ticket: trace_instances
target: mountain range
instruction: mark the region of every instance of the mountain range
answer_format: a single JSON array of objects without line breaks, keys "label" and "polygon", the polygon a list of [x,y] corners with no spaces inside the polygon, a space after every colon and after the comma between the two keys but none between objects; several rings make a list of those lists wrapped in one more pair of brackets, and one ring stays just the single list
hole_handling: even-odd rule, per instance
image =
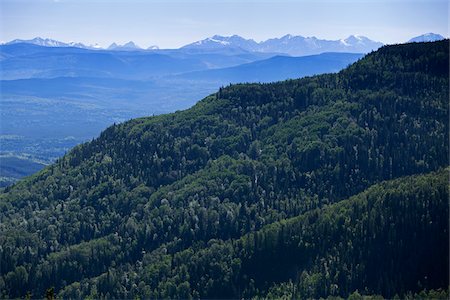
[{"label": "mountain range", "polygon": [[[363,36],[356,35],[352,35],[344,39],[334,40],[330,40],[320,39],[316,37],[306,37],[287,34],[279,38],[272,38],[261,42],[257,42],[252,39],[246,39],[238,35],[226,36],[216,35],[181,47],[182,49],[213,50],[228,48],[231,49],[239,49],[251,52],[260,52],[286,54],[294,56],[298,56],[316,54],[327,52],[367,53],[377,49],[383,45],[383,43],[377,42]],[[51,39],[45,39],[38,37],[30,40],[16,39],[4,44],[30,43],[41,46],[54,47],[75,47],[89,49],[104,49],[97,45],[86,45],[82,43],[71,42],[67,43]],[[113,43],[106,50],[125,51],[159,50],[159,47],[154,45],[150,46],[146,49],[141,48],[132,41],[121,45]],[[410,39],[409,42],[429,42],[444,39],[442,35],[431,33],[427,33]]]},{"label": "mountain range", "polygon": [[[268,58],[274,54],[255,52],[251,53],[240,51],[230,54],[227,49],[213,53],[201,51],[193,51],[181,49],[177,50],[131,51],[132,46],[129,42],[126,46],[113,46],[113,50],[96,50],[71,47],[52,47],[42,46],[26,43],[13,43],[0,46],[0,61],[2,68],[1,79],[49,78],[56,77],[76,77],[80,76],[89,77],[111,77],[144,80],[154,77],[158,77],[197,70],[229,67]],[[118,49],[128,49],[125,51],[114,51]]]},{"label": "mountain range", "polygon": [[366,53],[377,49],[383,45],[382,43],[373,41],[363,36],[349,36],[348,38],[334,41],[328,40],[324,40],[313,37],[294,36],[289,34],[279,38],[275,38],[266,40],[259,43],[251,39],[245,39],[239,36],[235,35],[227,37],[217,35],[185,46],[182,48],[195,49],[214,49],[227,47],[234,48],[239,48],[247,51],[254,52],[283,53],[293,56],[299,56],[315,54],[326,52],[335,52]]},{"label": "mountain range", "polygon": [[138,118],[110,126],[95,139],[77,146],[43,170],[0,191],[0,298],[97,299],[380,299],[448,299],[449,233],[448,179],[449,129],[449,40],[429,43],[411,43],[381,47],[335,74],[325,74],[272,83],[230,85],[220,88],[188,109],[158,116]]},{"label": "mountain range", "polygon": [[[87,45],[82,43],[76,42],[63,42],[56,40],[47,38],[35,37],[37,38],[26,40],[20,39],[16,39],[3,44],[5,45],[18,44],[23,43],[32,44],[40,46],[51,47],[73,47],[94,50],[105,50],[105,48],[100,47],[98,44],[92,45]],[[107,46],[106,50],[125,51],[145,50],[140,47],[130,40],[129,42],[122,45],[113,43],[108,47]],[[149,50],[155,50],[160,49],[156,46],[151,46],[146,49]]]},{"label": "mountain range", "polygon": [[[320,39],[316,37],[306,37],[287,34],[279,38],[274,38],[259,42],[236,35],[230,36],[223,36],[217,35],[180,47],[186,49],[192,49],[211,50],[229,48],[234,48],[252,52],[261,52],[286,54],[294,56],[317,54],[325,52],[337,52],[366,53],[377,49],[384,44],[374,41],[366,37],[357,35],[352,35],[344,39],[336,40],[330,40]],[[54,47],[75,47],[89,49],[104,49],[97,45],[87,45],[80,43],[71,42],[67,43],[51,39],[45,39],[38,37],[30,40],[16,39],[4,44],[30,43],[41,46]],[[132,51],[157,50],[160,48],[154,45],[144,49],[131,41],[122,45],[113,43],[105,49],[120,51]],[[428,41],[434,41],[444,39],[442,35],[432,33],[428,33],[413,38],[409,40],[411,42]]]},{"label": "mountain range", "polygon": [[20,44],[24,43],[47,47],[72,47],[88,49],[102,49],[100,46],[96,45],[86,45],[82,43],[76,42],[67,42],[69,43],[59,41],[57,40],[46,38],[37,37],[35,38],[26,40],[22,39],[16,39],[6,43],[3,44],[5,45]]}]

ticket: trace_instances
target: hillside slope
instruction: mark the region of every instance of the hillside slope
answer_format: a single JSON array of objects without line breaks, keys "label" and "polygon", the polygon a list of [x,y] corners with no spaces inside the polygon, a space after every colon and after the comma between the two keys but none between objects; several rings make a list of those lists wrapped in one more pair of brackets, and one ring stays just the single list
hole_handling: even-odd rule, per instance
[{"label": "hillside slope", "polygon": [[[0,289],[5,296],[16,297],[25,295],[26,290],[39,297],[51,286],[62,295],[73,295],[78,289],[85,296],[104,296],[130,298],[139,295],[222,297],[266,293],[273,284],[291,279],[297,283],[296,273],[287,267],[279,272],[291,277],[280,277],[268,266],[259,270],[257,276],[238,279],[229,276],[222,280],[223,288],[214,289],[215,281],[206,281],[207,270],[200,267],[180,269],[174,282],[164,275],[175,267],[177,261],[161,254],[181,252],[222,240],[225,244],[273,223],[301,215],[358,194],[378,182],[413,174],[429,172],[448,166],[448,141],[449,41],[383,47],[339,73],[269,84],[234,85],[221,89],[188,110],[150,118],[137,119],[108,128],[95,140],[77,147],[53,165],[5,190],[0,196]],[[325,263],[336,268],[336,278],[324,281],[327,287],[335,281],[346,283],[345,287],[321,290],[319,286],[311,291],[313,297],[336,294],[344,296],[356,289],[389,297],[395,293],[441,287],[448,280],[446,271],[429,280],[414,277],[429,273],[427,269],[413,273],[406,267],[420,255],[422,247],[409,247],[410,256],[399,256],[391,239],[366,239],[366,235],[348,235],[348,241],[388,255],[390,260],[399,260],[385,273],[391,276],[402,274],[397,281],[375,283],[368,277],[339,279],[350,266],[345,260]],[[418,218],[406,218],[405,227],[392,215],[392,226],[408,244],[423,243],[423,247],[434,244],[435,224],[444,245],[448,243],[447,225],[440,221],[445,210],[437,210],[432,204],[417,208],[419,215],[432,222],[429,227]],[[304,262],[295,253],[291,264],[313,276],[323,266],[316,259],[327,259],[333,245],[325,243],[322,248],[312,248]],[[369,253],[354,258],[370,270],[369,263],[378,261]],[[438,251],[433,257],[422,258],[428,263],[445,262],[449,258]],[[415,202],[413,185],[406,188],[402,203]],[[213,264],[214,279],[229,273],[237,275]],[[411,240],[405,228],[420,229],[423,234]],[[439,203],[445,195],[440,184],[438,190],[423,193],[435,193]],[[322,230],[331,233],[334,221],[329,221]],[[202,292],[195,288],[196,281],[207,285]],[[239,267],[239,261],[226,263],[227,268]],[[427,242],[420,237],[428,235],[433,239]],[[231,282],[242,282],[242,286],[232,286]],[[212,261],[226,257],[220,253]],[[289,250],[283,247],[273,254]],[[425,196],[416,201],[427,201]]]},{"label": "hillside slope", "polygon": [[[206,243],[198,243],[180,252],[181,240],[175,240],[143,255],[142,262],[119,271],[113,268],[95,278],[70,285],[63,289],[59,295],[63,298],[78,298],[83,295],[125,298],[138,294],[146,298],[224,298],[235,299],[250,298],[256,296],[272,298],[300,299],[334,296],[346,296],[358,290],[368,294],[381,294],[389,298],[422,288],[435,289],[445,287],[448,282],[448,196],[448,168],[436,173],[407,177],[378,184],[353,197],[321,209],[315,209],[299,216],[271,224],[238,239],[224,240],[212,239]],[[132,281],[130,294],[122,289],[130,284],[124,277]],[[119,276],[122,271],[127,276]]]},{"label": "hillside slope", "polygon": [[233,55],[221,52],[213,53],[206,52],[189,55],[181,50],[144,52],[140,51],[123,51],[93,50],[70,47],[44,47],[30,44],[18,43],[20,44],[0,45],[0,61],[2,69],[1,80],[40,78],[71,77],[89,77],[137,80],[145,80],[171,74],[207,69],[214,67],[224,68],[267,58],[269,54],[250,53],[246,52]]},{"label": "hillside slope", "polygon": [[323,54],[299,57],[277,56],[271,58],[237,66],[219,69],[197,71],[179,75],[178,77],[192,80],[215,81],[225,84],[244,82],[267,82],[276,81],[282,79],[290,79],[326,73],[338,72],[352,63],[363,57],[363,54],[351,53],[323,53]]}]

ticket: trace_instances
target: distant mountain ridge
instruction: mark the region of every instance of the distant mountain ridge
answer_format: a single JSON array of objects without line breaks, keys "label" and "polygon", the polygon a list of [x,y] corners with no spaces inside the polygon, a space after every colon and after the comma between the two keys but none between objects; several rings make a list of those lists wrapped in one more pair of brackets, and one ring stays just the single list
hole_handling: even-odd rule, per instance
[{"label": "distant mountain ridge", "polygon": [[[279,38],[271,38],[264,41],[258,42],[252,39],[247,39],[237,35],[227,36],[215,35],[202,40],[197,41],[178,48],[184,50],[223,50],[236,49],[251,52],[273,53],[284,54],[294,56],[311,55],[329,52],[366,53],[377,49],[385,44],[372,40],[364,36],[358,35],[351,35],[345,39],[331,40],[321,39],[314,36],[310,37],[305,37],[300,35],[296,36],[287,34]],[[159,46],[153,45],[146,48],[140,48],[135,42],[130,41],[122,45],[113,43],[106,48],[101,47],[97,44],[93,45],[87,45],[77,42],[62,42],[57,40],[46,38],[37,37],[29,40],[17,39],[3,44],[9,45],[10,44],[25,43],[49,47],[74,47],[88,49],[128,51],[160,50]],[[428,33],[412,38],[407,42],[424,42],[435,41],[444,39],[443,35],[432,33]]]},{"label": "distant mountain ridge", "polygon": [[[214,51],[235,50],[247,52],[275,53],[293,56],[312,55],[328,52],[367,53],[384,45],[383,43],[374,41],[364,36],[352,35],[345,39],[335,40],[326,40],[312,37],[295,36],[288,34],[279,38],[272,38],[258,43],[252,39],[246,39],[238,35],[228,36],[215,35],[211,37],[180,47],[179,50]],[[82,43],[69,42],[68,43],[46,38],[46,39],[38,37],[30,40],[26,40],[18,39],[5,43],[6,45],[24,43],[48,47],[74,47],[93,50],[128,51],[132,51],[159,50],[158,46],[152,45],[146,49],[139,47],[132,40],[122,45],[113,42],[109,47],[103,48],[97,45],[86,45]]]},{"label": "distant mountain ridge", "polygon": [[252,39],[246,39],[236,35],[230,37],[217,35],[187,45],[181,48],[190,49],[204,49],[233,48],[240,48],[252,52],[259,52],[282,53],[294,56],[310,55],[328,52],[366,53],[377,49],[383,45],[383,43],[375,41],[363,36],[355,35],[351,35],[345,39],[335,40],[330,40],[320,39],[316,37],[311,37],[295,36],[288,34],[282,37],[269,39],[258,43]]},{"label": "distant mountain ridge", "polygon": [[46,38],[37,37],[29,40],[20,39],[16,39],[9,42],[5,43],[5,45],[9,45],[22,43],[38,45],[38,46],[53,47],[73,47],[87,49],[102,49],[98,44],[92,45],[86,45],[82,43],[76,42],[68,42],[68,43],[52,39]]},{"label": "distant mountain ridge", "polygon": [[129,51],[138,50],[142,50],[142,48],[137,45],[132,41],[129,41],[129,42],[122,45],[119,45],[115,43],[113,43],[106,49],[109,50],[116,50]]},{"label": "distant mountain ridge", "polygon": [[223,85],[242,82],[270,82],[288,79],[292,79],[319,74],[337,72],[348,66],[364,56],[362,53],[323,53],[321,54],[300,57],[282,56],[275,56],[267,59],[225,68],[211,69],[191,72],[178,75],[178,77],[192,80],[215,81],[219,82]]}]

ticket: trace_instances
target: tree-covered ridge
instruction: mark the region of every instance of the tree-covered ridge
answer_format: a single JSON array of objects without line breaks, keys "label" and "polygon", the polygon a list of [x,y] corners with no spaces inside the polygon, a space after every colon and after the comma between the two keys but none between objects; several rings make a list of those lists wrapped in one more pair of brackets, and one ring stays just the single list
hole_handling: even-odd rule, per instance
[{"label": "tree-covered ridge", "polygon": [[[58,292],[71,287],[92,293],[91,288],[81,288],[79,284],[90,284],[112,274],[125,280],[115,295],[130,297],[143,291],[162,292],[151,275],[144,275],[143,286],[137,293],[133,285],[134,268],[147,265],[148,260],[158,264],[147,272],[163,272],[167,267],[159,257],[162,247],[172,247],[174,253],[202,246],[212,240],[225,244],[273,223],[297,216],[350,197],[381,181],[408,175],[432,171],[448,165],[448,109],[449,79],[448,41],[412,44],[383,47],[338,74],[318,76],[270,84],[235,85],[223,88],[188,110],[155,117],[138,119],[110,127],[92,142],[78,146],[52,166],[4,191],[0,196],[0,289],[5,296],[24,296],[27,290],[41,296],[50,285]],[[391,294],[391,288],[382,285],[380,289],[372,289],[384,295]],[[99,287],[97,296],[103,296],[110,288]],[[341,295],[352,290],[356,283],[351,282]],[[423,288],[418,286],[407,285],[414,292]],[[203,276],[201,268],[194,274],[188,276]],[[267,283],[254,288],[269,288],[270,279]],[[395,285],[399,292],[405,292],[405,287]],[[198,296],[211,297],[220,295],[203,294]]]},{"label": "tree-covered ridge", "polygon": [[[127,276],[120,278],[118,270],[113,269],[95,278],[68,286],[60,293],[63,298],[77,298],[84,295],[126,298],[132,295],[141,295],[146,298],[242,298],[261,297],[294,299],[314,298],[332,296],[348,297],[352,292],[358,290],[365,294],[380,294],[390,299],[396,295],[405,296],[412,290],[419,288],[428,290],[446,287],[448,280],[448,176],[449,168],[435,173],[398,179],[375,185],[354,197],[320,209],[315,209],[299,216],[268,225],[258,231],[247,234],[239,239],[226,241],[214,239],[199,243],[180,252],[182,240],[176,240],[144,255],[140,262],[121,271]],[[132,286],[128,294],[123,289]]]}]

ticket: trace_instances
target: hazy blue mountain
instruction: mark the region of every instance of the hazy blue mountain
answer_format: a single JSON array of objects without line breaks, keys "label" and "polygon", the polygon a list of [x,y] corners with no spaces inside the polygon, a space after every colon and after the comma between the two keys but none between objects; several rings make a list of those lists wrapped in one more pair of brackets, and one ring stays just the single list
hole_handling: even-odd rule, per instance
[{"label": "hazy blue mountain", "polygon": [[[109,47],[105,49],[99,46],[98,44],[94,45],[86,45],[82,43],[78,42],[68,42],[68,43],[48,38],[35,37],[35,38],[26,40],[22,39],[16,39],[6,43],[4,45],[20,44],[22,43],[31,44],[39,46],[50,47],[73,47],[94,50],[98,49],[99,50],[116,50],[121,51],[140,50],[144,50],[144,49],[135,44],[133,41],[129,41],[129,42],[122,45],[116,43],[112,43]],[[158,49],[158,46],[151,46],[147,49],[151,50]]]},{"label": "hazy blue mountain", "polygon": [[348,53],[323,53],[323,54],[299,57],[277,56],[264,60],[254,62],[233,67],[193,72],[180,75],[179,77],[191,80],[216,81],[225,85],[229,83],[248,82],[267,82],[291,79],[319,74],[337,72],[361,58],[364,54]]},{"label": "hazy blue mountain", "polygon": [[[174,57],[160,53],[148,52],[135,53],[131,51],[98,51],[74,48],[53,48],[22,44],[0,46],[0,50],[3,54],[1,59],[2,71],[2,79],[41,78],[48,78],[64,76],[77,77],[79,76],[145,79],[151,77],[205,69],[215,64],[202,57]],[[230,66],[224,61],[223,66]],[[237,63],[248,62],[247,59]],[[227,59],[223,56],[222,60]]]},{"label": "hazy blue mountain", "polygon": [[426,33],[413,38],[408,41],[409,42],[428,42],[437,41],[445,39],[442,35],[433,33]]},{"label": "hazy blue mountain", "polygon": [[134,79],[142,80],[150,78],[205,69],[229,67],[270,57],[272,54],[251,53],[244,51],[237,51],[219,50],[215,51],[179,50],[127,51],[81,49],[72,47],[46,47],[23,43],[0,45],[0,61],[2,69],[1,78],[10,80],[14,79],[35,78],[70,77],[104,77]]},{"label": "hazy blue mountain", "polygon": [[194,42],[181,48],[190,49],[199,49],[206,50],[226,48],[226,47],[231,48],[240,48],[249,51],[259,51],[259,44],[252,39],[246,39],[237,35],[227,37],[227,36],[214,35],[213,37],[206,38],[206,39]]},{"label": "hazy blue mountain", "polygon": [[270,39],[258,43],[250,39],[245,39],[236,35],[226,37],[217,35],[185,46],[182,48],[195,49],[202,49],[235,48],[240,48],[249,51],[279,53],[295,56],[309,55],[327,52],[339,52],[362,53],[366,53],[377,49],[384,44],[371,40],[366,37],[352,35],[345,39],[337,40],[329,40],[319,39],[315,37],[294,36],[289,34],[279,38]]},{"label": "hazy blue mountain", "polygon": [[[238,49],[251,52],[266,52],[271,53],[286,54],[294,56],[317,54],[325,52],[337,52],[366,53],[377,49],[384,44],[374,41],[364,36],[358,35],[351,35],[345,39],[333,40],[320,39],[316,37],[305,37],[288,34],[279,38],[272,38],[264,41],[258,42],[252,39],[247,39],[237,35],[227,36],[215,35],[202,40],[191,43],[180,48],[184,50],[188,49],[205,51],[229,49]],[[6,43],[6,45],[25,43],[48,47],[74,47],[94,50],[97,49],[103,49],[98,45],[88,45],[78,42],[69,42],[69,43],[47,38],[36,37],[36,38],[27,40],[21,39],[16,39]],[[160,48],[156,44],[143,49],[131,41],[122,45],[113,42],[106,50],[119,50],[123,51],[142,50],[157,50]],[[435,41],[444,39],[443,35],[432,33],[425,34],[411,38],[408,42],[424,42]]]},{"label": "hazy blue mountain", "polygon": [[314,54],[326,52],[338,52],[361,53],[366,53],[377,49],[383,45],[382,43],[371,40],[363,36],[356,36],[352,35],[345,39],[337,40],[324,40],[313,37],[309,37],[286,35],[280,38],[270,39],[261,43],[261,47],[260,51],[269,52],[278,52],[285,53],[296,56]]},{"label": "hazy blue mountain", "polygon": [[107,49],[107,50],[126,51],[130,51],[143,50],[143,49],[136,45],[133,41],[129,41],[129,42],[122,45],[119,45],[115,43],[112,43]]},{"label": "hazy blue mountain", "polygon": [[7,45],[25,43],[30,44],[47,47],[73,47],[89,49],[99,49],[101,48],[97,45],[86,45],[82,43],[76,42],[68,42],[70,43],[63,42],[56,40],[47,38],[35,37],[37,38],[26,40],[20,39],[16,39],[6,43],[4,44]]}]

